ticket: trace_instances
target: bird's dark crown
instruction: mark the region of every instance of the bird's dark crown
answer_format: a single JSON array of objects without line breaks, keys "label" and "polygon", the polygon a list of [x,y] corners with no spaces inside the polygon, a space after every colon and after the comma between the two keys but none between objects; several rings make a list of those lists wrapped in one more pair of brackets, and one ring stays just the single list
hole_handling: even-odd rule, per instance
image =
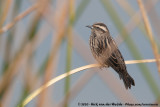
[{"label": "bird's dark crown", "polygon": [[104,23],[96,23],[92,25],[93,28],[98,29],[104,32],[109,32],[109,31],[107,27]]}]

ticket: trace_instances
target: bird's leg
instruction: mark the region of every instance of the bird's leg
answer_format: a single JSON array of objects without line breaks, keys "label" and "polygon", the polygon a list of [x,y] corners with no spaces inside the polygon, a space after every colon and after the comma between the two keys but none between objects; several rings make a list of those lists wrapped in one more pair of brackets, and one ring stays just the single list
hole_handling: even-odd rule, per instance
[{"label": "bird's leg", "polygon": [[103,64],[104,65],[102,65],[101,63],[101,66],[99,67],[102,71],[102,68],[108,68],[110,66],[106,65]]}]

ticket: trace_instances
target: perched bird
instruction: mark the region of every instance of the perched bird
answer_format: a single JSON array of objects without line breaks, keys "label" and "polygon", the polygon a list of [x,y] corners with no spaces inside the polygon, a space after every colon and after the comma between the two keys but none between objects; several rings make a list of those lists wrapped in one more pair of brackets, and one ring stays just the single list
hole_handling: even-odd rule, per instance
[{"label": "perched bird", "polygon": [[122,78],[123,81],[126,89],[131,88],[131,85],[135,86],[135,84],[133,78],[128,74],[125,63],[123,57],[116,44],[112,37],[111,38],[110,33],[106,25],[102,23],[96,23],[91,26],[85,26],[91,29],[90,42],[90,48],[92,53],[94,57],[102,67],[112,67],[119,75],[120,79]]}]

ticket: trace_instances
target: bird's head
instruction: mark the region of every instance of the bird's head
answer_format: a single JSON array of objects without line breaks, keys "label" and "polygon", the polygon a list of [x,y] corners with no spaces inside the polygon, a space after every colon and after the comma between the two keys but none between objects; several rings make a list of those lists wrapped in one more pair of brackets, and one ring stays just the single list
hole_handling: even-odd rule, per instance
[{"label": "bird's head", "polygon": [[107,27],[104,23],[94,23],[96,24],[85,26],[89,28],[94,32],[96,32],[101,34],[102,33],[107,33],[108,32],[109,34],[109,31]]}]

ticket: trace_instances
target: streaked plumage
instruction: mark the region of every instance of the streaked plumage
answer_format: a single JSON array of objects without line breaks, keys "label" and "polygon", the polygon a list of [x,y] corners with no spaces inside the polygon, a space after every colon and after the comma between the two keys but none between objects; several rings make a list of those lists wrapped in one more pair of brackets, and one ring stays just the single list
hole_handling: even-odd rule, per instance
[{"label": "streaked plumage", "polygon": [[126,89],[131,88],[131,85],[135,85],[133,78],[127,73],[127,71],[125,63],[120,51],[119,50],[115,42],[112,37],[111,37],[108,29],[106,25],[102,23],[96,23],[91,26],[86,26],[90,28],[91,28],[90,45],[91,51],[94,57],[102,66],[103,67],[112,67],[119,75],[120,79],[122,78],[123,81],[126,88]]}]

